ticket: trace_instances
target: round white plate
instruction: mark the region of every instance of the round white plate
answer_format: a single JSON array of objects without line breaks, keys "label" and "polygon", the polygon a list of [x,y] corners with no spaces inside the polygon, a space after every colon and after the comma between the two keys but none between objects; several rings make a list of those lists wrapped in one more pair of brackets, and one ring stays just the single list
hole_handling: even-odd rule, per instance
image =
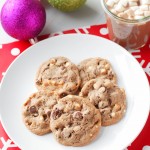
[{"label": "round white plate", "polygon": [[[129,145],[135,139],[142,129],[147,119],[149,111],[149,98],[150,100],[149,85],[147,79],[144,72],[136,60],[124,49],[118,45],[110,41],[96,36],[79,34],[73,34],[71,35],[63,35],[51,38],[38,43],[27,50],[20,55],[12,64],[9,68],[2,82],[0,93],[0,111],[2,123],[6,131],[10,137],[21,149],[26,150],[47,150],[51,149],[60,150],[92,150],[90,149],[99,150],[121,150]],[[91,57],[100,57],[108,59],[111,63],[118,77],[118,83],[120,87],[124,87],[126,92],[127,98],[127,111],[125,117],[118,123],[114,125],[107,127],[103,127],[100,134],[95,141],[88,145],[83,147],[68,147],[61,145],[54,139],[52,133],[44,136],[37,136],[28,131],[24,125],[22,121],[21,112],[21,107],[24,102],[29,95],[36,90],[34,84],[34,80],[36,72],[39,66],[45,61],[54,56],[63,56],[67,57],[77,64],[82,60]]]}]

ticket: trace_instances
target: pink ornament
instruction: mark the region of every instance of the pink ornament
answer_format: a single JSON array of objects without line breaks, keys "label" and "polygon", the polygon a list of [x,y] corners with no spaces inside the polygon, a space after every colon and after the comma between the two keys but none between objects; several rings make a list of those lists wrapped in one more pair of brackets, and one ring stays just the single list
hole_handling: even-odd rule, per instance
[{"label": "pink ornament", "polygon": [[39,0],[7,0],[3,7],[2,6],[1,15],[1,23],[5,31],[11,36],[17,39],[22,40],[27,40],[36,37],[42,30],[45,24],[46,20],[46,13],[44,8]]}]

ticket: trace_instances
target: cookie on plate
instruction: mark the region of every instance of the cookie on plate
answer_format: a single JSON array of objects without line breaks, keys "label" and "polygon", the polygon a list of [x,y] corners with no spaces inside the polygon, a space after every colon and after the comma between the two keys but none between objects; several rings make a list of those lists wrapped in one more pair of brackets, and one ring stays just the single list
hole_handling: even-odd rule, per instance
[{"label": "cookie on plate", "polygon": [[57,102],[58,98],[54,93],[38,92],[33,94],[27,99],[27,100],[24,104],[22,108],[22,117],[25,124],[28,129],[35,134],[39,135],[43,135],[47,133],[51,132],[50,127],[50,117],[51,111],[53,107]]},{"label": "cookie on plate", "polygon": [[120,88],[115,84],[108,79],[98,78],[97,79],[93,79],[89,81],[85,84],[81,90],[80,95],[81,96],[89,99],[90,102],[100,111],[102,119],[102,126],[108,126],[116,123],[122,119],[126,110],[126,97],[124,89]]},{"label": "cookie on plate", "polygon": [[62,97],[69,94],[73,94],[77,91],[81,81],[79,74],[79,72],[77,66],[74,64],[68,59],[64,57],[56,57],[52,58],[43,64],[42,64],[37,73],[36,80],[36,85],[39,90],[46,90],[53,91],[57,91],[60,96],[61,97]]},{"label": "cookie on plate", "polygon": [[73,95],[69,95],[59,100],[58,103],[53,108],[51,115],[51,124],[50,124],[52,132],[54,136],[58,142],[64,145],[71,146],[83,146],[88,144],[96,138],[98,134],[101,127],[101,116],[99,110],[97,110],[87,99],[77,96]]},{"label": "cookie on plate", "polygon": [[113,70],[111,65],[107,60],[102,58],[97,57],[95,58],[89,58],[84,60],[78,65],[80,77],[81,77],[81,86],[80,84],[81,88],[82,88],[85,83],[90,80],[93,79],[100,77],[106,78],[111,80],[115,83],[117,82],[116,79],[117,81],[116,75]]}]

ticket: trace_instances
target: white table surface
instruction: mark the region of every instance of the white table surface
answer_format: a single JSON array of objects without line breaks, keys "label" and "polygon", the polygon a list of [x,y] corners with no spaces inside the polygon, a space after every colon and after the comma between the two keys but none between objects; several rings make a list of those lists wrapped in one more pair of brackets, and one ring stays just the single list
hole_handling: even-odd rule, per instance
[{"label": "white table surface", "polygon": [[[100,0],[87,0],[86,4],[81,8],[76,11],[70,13],[66,13],[56,10],[58,9],[53,8],[48,4],[46,0],[41,0],[46,9],[47,18],[45,27],[44,28],[42,32],[40,33],[41,35],[49,33],[53,33],[69,29],[75,28],[92,25],[103,23],[105,23],[105,18],[103,10],[102,11]],[[1,25],[0,23],[0,44],[1,44],[12,42],[17,40],[13,38],[6,34]],[[0,0],[0,11],[2,7],[6,0]]]}]

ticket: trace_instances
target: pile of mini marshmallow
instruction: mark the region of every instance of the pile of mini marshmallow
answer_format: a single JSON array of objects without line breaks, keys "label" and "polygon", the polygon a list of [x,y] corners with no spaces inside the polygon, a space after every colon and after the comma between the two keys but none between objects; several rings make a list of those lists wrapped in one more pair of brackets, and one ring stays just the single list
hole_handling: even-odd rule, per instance
[{"label": "pile of mini marshmallow", "polygon": [[110,11],[114,14],[121,18],[132,20],[136,20],[144,18],[150,16],[150,0],[105,0],[107,6]]}]

